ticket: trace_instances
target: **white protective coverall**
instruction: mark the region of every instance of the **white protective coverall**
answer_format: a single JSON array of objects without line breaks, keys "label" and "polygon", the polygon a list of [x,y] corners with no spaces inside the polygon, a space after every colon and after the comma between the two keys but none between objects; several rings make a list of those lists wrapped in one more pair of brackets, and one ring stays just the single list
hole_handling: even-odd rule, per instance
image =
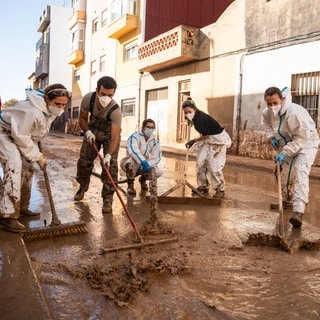
[{"label": "white protective coverall", "polygon": [[48,110],[44,98],[44,94],[39,90],[26,90],[27,100],[19,102],[14,106],[2,109],[0,115],[0,163],[3,169],[3,190],[0,194],[0,218],[19,218],[20,211],[28,209],[30,200],[33,171],[33,163],[37,161],[41,155],[37,142],[47,135],[51,124],[55,117]]},{"label": "white protective coverall", "polygon": [[145,160],[147,161],[151,167],[155,169],[156,176],[159,177],[162,175],[162,171],[159,169],[158,164],[161,160],[162,156],[160,145],[157,138],[152,134],[146,142],[143,132],[140,128],[138,131],[134,133],[128,138],[126,146],[126,156],[120,162],[120,166],[123,171],[126,172],[126,166],[128,163],[132,172],[132,180],[136,176],[141,166],[141,162]]},{"label": "white protective coverall", "polygon": [[207,188],[209,183],[207,176],[209,177],[211,184],[213,190],[225,191],[225,181],[223,173],[223,169],[225,165],[226,161],[226,157],[227,149],[231,146],[232,142],[227,132],[224,129],[221,133],[213,135],[209,135],[206,139],[195,143],[190,149],[190,152],[197,152],[196,161],[196,167],[197,181],[198,187],[202,187]]},{"label": "white protective coverall", "polygon": [[279,140],[280,146],[278,152],[282,151],[286,157],[282,167],[281,180],[283,196],[284,200],[293,201],[293,211],[303,213],[309,197],[309,176],[311,168],[316,156],[320,140],[313,120],[308,112],[303,106],[284,100],[281,108],[278,114],[272,113],[272,108],[267,108],[263,110],[262,118],[262,122],[267,138],[271,139],[274,137]]}]

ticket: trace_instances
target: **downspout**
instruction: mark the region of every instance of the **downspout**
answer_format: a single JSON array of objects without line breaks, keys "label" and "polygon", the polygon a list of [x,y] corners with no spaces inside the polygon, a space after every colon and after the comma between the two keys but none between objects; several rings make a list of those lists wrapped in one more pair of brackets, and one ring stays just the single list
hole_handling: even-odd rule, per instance
[{"label": "downspout", "polygon": [[143,75],[143,71],[141,71],[140,73],[139,71],[139,76],[138,93],[138,99],[137,103],[138,111],[138,126],[137,130],[138,129],[140,128],[140,124],[141,108],[140,104],[141,102],[141,80]]},{"label": "downspout", "polygon": [[237,107],[236,127],[236,155],[239,155],[240,135],[241,125],[241,118],[242,100],[242,96],[243,76],[243,68],[244,58],[246,57],[247,53],[241,56],[240,62],[239,85],[239,89]]}]

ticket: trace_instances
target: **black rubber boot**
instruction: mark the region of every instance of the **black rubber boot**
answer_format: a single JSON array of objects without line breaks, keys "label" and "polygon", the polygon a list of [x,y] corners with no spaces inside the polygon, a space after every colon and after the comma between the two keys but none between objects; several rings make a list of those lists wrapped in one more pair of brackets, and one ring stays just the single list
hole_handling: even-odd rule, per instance
[{"label": "black rubber boot", "polygon": [[292,224],[293,228],[300,228],[302,225],[303,213],[297,212],[293,212],[293,214],[289,221]]},{"label": "black rubber boot", "polygon": [[84,198],[85,190],[80,187],[76,194],[75,193],[74,199],[75,201],[79,201],[83,199]]},{"label": "black rubber boot", "polygon": [[132,196],[136,196],[136,191],[134,187],[134,180],[130,179],[130,181],[128,178],[128,183],[127,194]]},{"label": "black rubber boot", "polygon": [[148,185],[147,185],[145,177],[141,175],[139,179],[140,184],[141,186],[141,190],[146,191],[148,191]]}]

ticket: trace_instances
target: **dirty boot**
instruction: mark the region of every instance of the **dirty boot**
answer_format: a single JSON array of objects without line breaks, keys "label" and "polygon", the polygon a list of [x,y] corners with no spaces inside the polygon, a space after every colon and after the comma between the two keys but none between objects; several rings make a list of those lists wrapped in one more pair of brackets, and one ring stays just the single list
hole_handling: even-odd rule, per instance
[{"label": "dirty boot", "polygon": [[139,181],[141,186],[141,190],[146,191],[148,191],[148,186],[146,182],[146,180],[144,176],[140,176]]},{"label": "dirty boot", "polygon": [[75,201],[79,201],[83,199],[84,198],[85,190],[80,187],[76,194],[75,193],[74,199]]},{"label": "dirty boot", "polygon": [[18,221],[17,219],[11,218],[0,218],[0,229],[4,229],[10,232],[17,233],[25,232],[26,230],[25,226]]},{"label": "dirty boot", "polygon": [[212,196],[215,198],[220,198],[220,199],[224,198],[225,192],[222,190],[216,190],[216,193]]},{"label": "dirty boot", "polygon": [[297,212],[293,212],[293,214],[289,221],[292,224],[293,228],[300,228],[302,224],[303,214],[304,213]]},{"label": "dirty boot", "polygon": [[127,194],[132,196],[136,196],[136,191],[134,187],[134,180],[130,179],[130,181],[128,178],[128,183]]},{"label": "dirty boot", "polygon": [[[209,188],[205,186],[199,186],[201,187],[197,187],[196,190],[200,192],[202,194],[208,194],[209,192]],[[196,195],[197,193],[193,190],[192,189],[192,194]]]},{"label": "dirty boot", "polygon": [[32,217],[36,217],[40,216],[40,212],[35,212],[28,209],[22,209],[21,211],[20,209],[20,214],[21,216]]},{"label": "dirty boot", "polygon": [[[283,203],[283,209],[292,209],[293,205],[291,201],[284,200],[282,203]],[[275,210],[279,210],[279,204],[277,203],[271,203],[270,205],[270,209]]]},{"label": "dirty boot", "polygon": [[102,213],[105,214],[113,213],[112,212],[112,207],[113,199],[111,198],[105,198],[103,201]]}]

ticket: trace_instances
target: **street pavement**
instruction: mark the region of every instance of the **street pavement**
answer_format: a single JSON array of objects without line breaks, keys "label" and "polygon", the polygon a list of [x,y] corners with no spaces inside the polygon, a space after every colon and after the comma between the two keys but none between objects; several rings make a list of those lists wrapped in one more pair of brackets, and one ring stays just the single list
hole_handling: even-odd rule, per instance
[{"label": "street pavement", "polygon": [[[0,229],[0,319],[4,320],[8,319],[53,319],[46,304],[46,301],[41,291],[41,287],[34,271],[31,266],[31,261],[23,240],[18,234],[9,233]],[[227,165],[244,167],[254,169],[268,171],[272,172],[274,168],[274,162],[270,160],[257,159],[232,155],[227,155]],[[184,157],[187,150],[175,147],[162,147],[164,156]],[[320,167],[313,167],[310,176],[311,179],[320,179]],[[195,160],[194,155],[190,155],[190,160]],[[124,148],[125,144],[123,141],[120,146]]]}]

